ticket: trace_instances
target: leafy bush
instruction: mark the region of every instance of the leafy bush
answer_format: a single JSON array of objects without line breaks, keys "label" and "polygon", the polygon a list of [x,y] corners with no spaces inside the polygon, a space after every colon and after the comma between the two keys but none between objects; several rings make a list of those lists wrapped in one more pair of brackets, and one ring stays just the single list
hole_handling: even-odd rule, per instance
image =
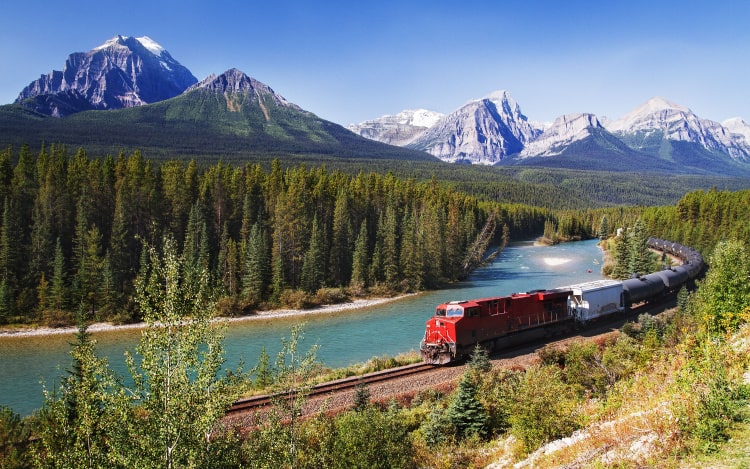
[{"label": "leafy bush", "polygon": [[348,293],[345,289],[339,288],[320,288],[316,293],[315,298],[315,302],[319,304],[338,304],[347,302],[351,299]]},{"label": "leafy bush", "polygon": [[286,308],[297,309],[307,309],[317,305],[316,304],[311,296],[303,291],[287,289],[281,293],[279,300],[281,306]]},{"label": "leafy bush", "polygon": [[528,369],[520,379],[517,387],[512,397],[512,404],[509,410],[510,431],[520,440],[529,451],[544,443],[570,434],[579,427],[579,423],[576,409],[577,403],[574,390],[564,382],[561,370],[553,366],[535,366]]}]

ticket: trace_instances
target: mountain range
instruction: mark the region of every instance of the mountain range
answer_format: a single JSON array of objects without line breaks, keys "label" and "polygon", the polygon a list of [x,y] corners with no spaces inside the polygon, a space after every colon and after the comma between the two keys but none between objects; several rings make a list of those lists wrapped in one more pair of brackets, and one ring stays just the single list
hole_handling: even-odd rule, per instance
[{"label": "mountain range", "polygon": [[91,51],[70,54],[62,71],[53,71],[38,78],[21,91],[14,105],[0,106],[0,145],[47,142],[63,143],[106,151],[138,148],[169,156],[189,154],[238,156],[280,154],[328,155],[332,157],[431,160],[472,164],[537,166],[615,171],[648,171],[724,175],[750,175],[750,126],[738,117],[719,123],[698,117],[690,109],[657,96],[615,121],[584,113],[560,116],[551,124],[541,125],[527,118],[509,91],[498,91],[471,101],[447,115],[423,109],[405,111],[345,127],[320,118],[283,98],[268,86],[235,69],[199,81],[155,41],[147,37],[116,36]]},{"label": "mountain range", "polygon": [[[612,121],[587,113],[562,115],[549,125],[543,126],[529,120],[521,111],[520,107],[507,91],[499,91],[477,100],[473,100],[448,115],[430,114],[438,117],[432,126],[412,125],[403,121],[398,122],[398,133],[410,136],[408,140],[388,142],[427,152],[444,161],[493,165],[524,165],[586,169],[628,171],[649,170],[688,173],[734,175],[750,173],[750,126],[738,117],[720,123],[698,117],[690,109],[659,97],[651,99],[619,119]],[[385,116],[357,125],[348,125],[349,129],[361,135],[383,141],[394,128],[393,116]],[[411,111],[402,111],[398,115],[408,115]],[[431,111],[420,110],[424,115]]]},{"label": "mountain range", "polygon": [[22,91],[14,104],[0,107],[0,145],[39,145],[44,142],[83,146],[90,151],[113,153],[130,150],[148,151],[148,155],[165,157],[204,156],[235,159],[262,156],[306,155],[348,158],[387,159],[434,161],[434,157],[426,153],[385,144],[359,136],[334,123],[322,119],[290,102],[267,85],[234,68],[199,81],[156,42],[146,37],[117,36],[88,52],[70,54],[63,71],[53,71],[34,81]]}]

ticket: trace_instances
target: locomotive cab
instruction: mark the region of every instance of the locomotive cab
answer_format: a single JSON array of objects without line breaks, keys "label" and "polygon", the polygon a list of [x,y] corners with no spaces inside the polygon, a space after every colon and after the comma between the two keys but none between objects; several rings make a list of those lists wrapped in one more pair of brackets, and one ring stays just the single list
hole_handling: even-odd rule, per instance
[{"label": "locomotive cab", "polygon": [[478,307],[466,301],[453,301],[449,303],[438,305],[434,316],[427,321],[425,335],[420,344],[420,352],[425,363],[438,364],[446,364],[457,359],[457,337],[458,323],[468,317],[477,317],[479,311]]}]

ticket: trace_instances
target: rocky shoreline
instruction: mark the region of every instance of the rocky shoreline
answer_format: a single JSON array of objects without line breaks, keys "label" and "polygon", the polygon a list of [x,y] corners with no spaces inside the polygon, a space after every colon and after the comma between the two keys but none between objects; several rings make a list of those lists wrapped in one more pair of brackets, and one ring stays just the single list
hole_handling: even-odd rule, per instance
[{"label": "rocky shoreline", "polygon": [[[413,294],[384,298],[359,299],[346,303],[319,306],[315,308],[298,310],[290,309],[261,311],[248,316],[225,318],[218,318],[218,320],[224,320],[228,322],[237,322],[272,319],[276,318],[311,315],[326,314],[366,308],[398,300],[413,295]],[[0,338],[41,336],[63,334],[73,334],[78,330],[75,326],[54,328],[45,327],[12,329],[8,328],[0,328]],[[101,332],[144,328],[146,324],[142,323],[118,325],[107,323],[93,323],[88,326],[88,332]]]}]

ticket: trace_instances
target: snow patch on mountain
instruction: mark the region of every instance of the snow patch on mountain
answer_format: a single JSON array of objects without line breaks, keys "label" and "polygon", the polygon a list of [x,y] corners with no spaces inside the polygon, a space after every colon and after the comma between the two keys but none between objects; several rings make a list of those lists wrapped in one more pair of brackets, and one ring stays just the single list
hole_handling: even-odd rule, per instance
[{"label": "snow patch on mountain", "polygon": [[735,117],[722,121],[722,125],[732,134],[738,135],[744,138],[746,144],[750,145],[750,124],[747,124],[741,117]]},{"label": "snow patch on mountain", "polygon": [[424,109],[403,110],[395,115],[387,115],[357,124],[350,124],[347,128],[363,137],[389,144],[400,146],[406,146],[417,138],[425,131],[436,124],[445,115],[441,113]]},{"label": "snow patch on mountain", "polygon": [[118,35],[89,51],[70,54],[62,71],[54,71],[40,77],[22,90],[16,101],[45,114],[59,117],[81,111],[95,109],[116,109],[143,105],[160,101],[177,96],[197,81],[190,71],[179,63],[157,42],[146,36],[138,38]]}]

